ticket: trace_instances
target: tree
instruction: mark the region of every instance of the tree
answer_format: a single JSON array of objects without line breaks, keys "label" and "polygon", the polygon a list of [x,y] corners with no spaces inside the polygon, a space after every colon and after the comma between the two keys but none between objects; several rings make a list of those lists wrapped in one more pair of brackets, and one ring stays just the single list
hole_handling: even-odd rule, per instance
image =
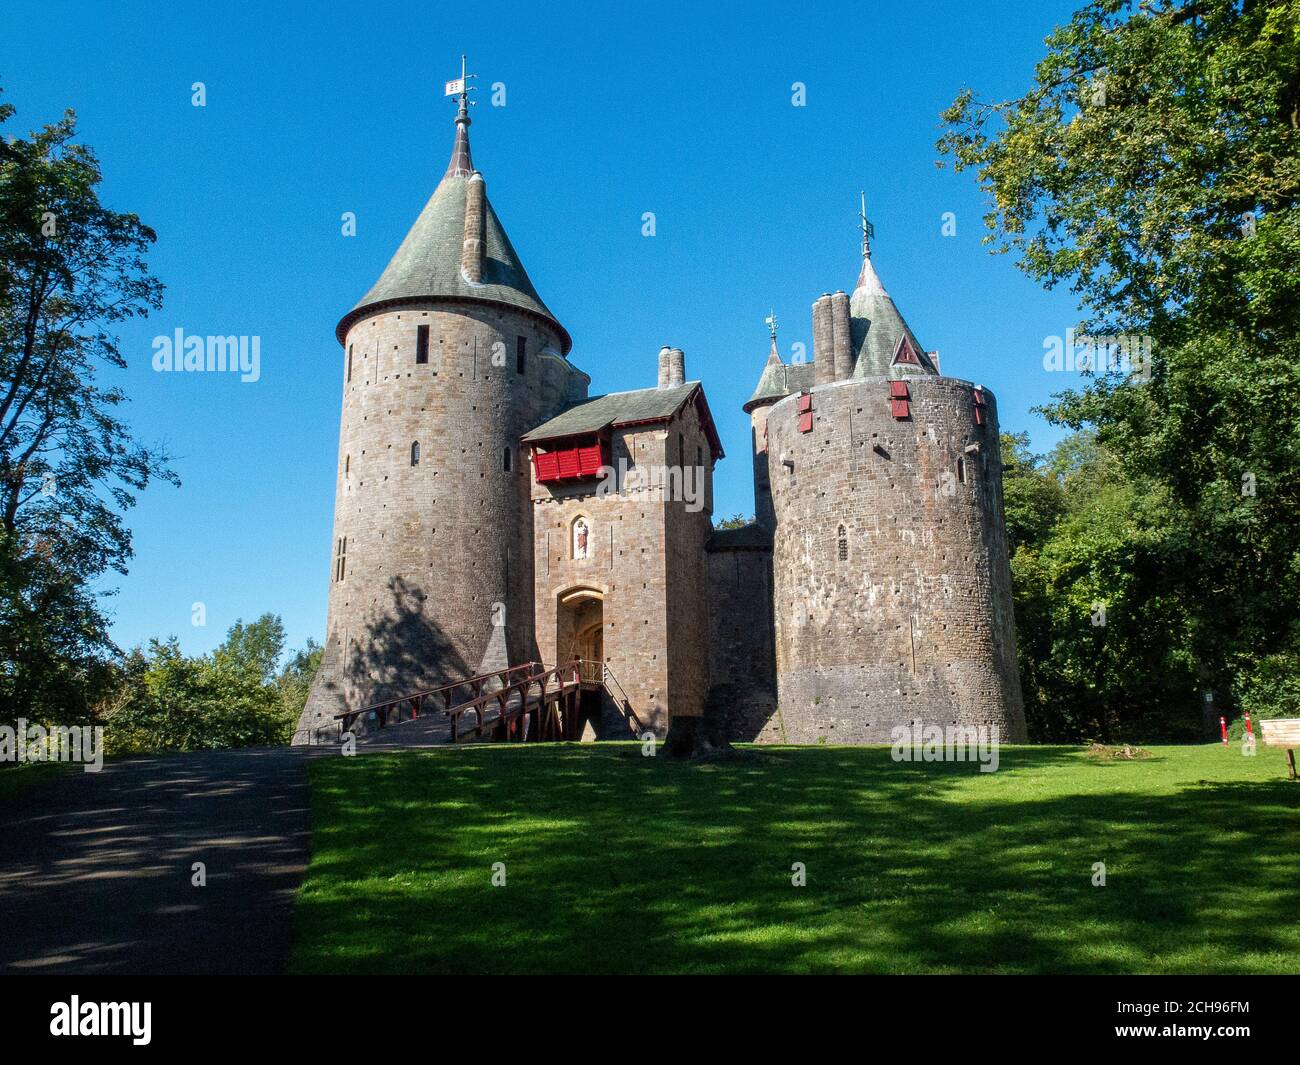
[{"label": "tree", "polygon": [[[156,235],[134,215],[111,211],[99,202],[100,169],[92,149],[75,142],[75,117],[69,110],[61,120],[26,137],[0,137],[0,581],[0,699],[35,717],[64,716],[87,697],[84,691],[70,702],[69,689],[88,684],[110,646],[98,602],[87,590],[90,582],[111,568],[123,573],[133,551],[123,514],[153,478],[178,483],[162,451],[138,445],[116,412],[126,398],[120,389],[101,383],[102,371],[126,366],[113,330],[120,322],[160,307],[162,285],[149,274],[144,255]],[[13,118],[14,107],[0,103],[0,127]]]},{"label": "tree", "polygon": [[217,665],[245,672],[263,685],[275,682],[278,662],[284,650],[285,632],[281,618],[268,612],[246,626],[239,618],[228,632],[226,639],[215,653]]},{"label": "tree", "polygon": [[106,739],[110,753],[141,751],[182,751],[284,743],[286,738],[278,691],[274,685],[262,685],[251,672],[216,656],[186,657],[174,637],[166,641],[152,641],[147,652],[137,651],[128,656],[124,681],[128,691],[106,723]]},{"label": "tree", "polygon": [[276,681],[280,694],[284,718],[291,729],[301,717],[314,678],[323,658],[324,646],[309,637],[305,647],[291,654]]},{"label": "tree", "polygon": [[1041,544],[1065,509],[1065,497],[1060,482],[1046,469],[1043,457],[1031,451],[1028,433],[1001,433],[1001,450],[1003,458],[1003,492],[1004,512],[1010,552],[1014,553],[1020,545],[1036,547]]},{"label": "tree", "polygon": [[1164,567],[1158,580],[1183,610],[1200,686],[1226,692],[1269,653],[1295,660],[1294,606],[1300,586],[1300,269],[1300,0],[1199,0],[1192,2],[1097,0],[1051,34],[1030,90],[1016,99],[988,102],[965,89],[944,116],[948,128],[938,144],[959,170],[974,168],[989,199],[988,242],[1047,287],[1068,283],[1083,308],[1082,334],[1121,340],[1129,363],[1100,365],[1085,387],[1061,394],[1045,412],[1061,425],[1095,428],[1097,442],[1132,485],[1146,485],[1162,507],[1161,551],[1140,561]]},{"label": "tree", "polygon": [[1187,711],[1197,700],[1188,615],[1170,575],[1176,573],[1183,544],[1171,519],[1167,493],[1149,480],[1131,480],[1125,468],[1089,433],[1065,438],[1040,465],[1038,476],[1058,487],[1060,506],[1050,526],[1036,539],[1017,544],[1011,562],[1021,676],[1031,737],[1045,741],[1195,739],[1200,720]]},{"label": "tree", "polygon": [[321,656],[321,646],[310,640],[305,648],[289,656],[283,669],[277,667],[284,648],[284,628],[280,617],[266,613],[250,624],[238,620],[212,655],[189,657],[181,652],[176,638],[151,641],[147,650],[134,650],[118,665],[116,691],[106,700],[107,740],[111,752],[209,749],[286,743],[290,739]]}]

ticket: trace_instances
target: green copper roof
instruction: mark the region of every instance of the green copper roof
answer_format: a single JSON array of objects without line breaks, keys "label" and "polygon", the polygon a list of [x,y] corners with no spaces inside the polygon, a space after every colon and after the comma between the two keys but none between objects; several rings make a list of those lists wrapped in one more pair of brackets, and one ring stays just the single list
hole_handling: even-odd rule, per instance
[{"label": "green copper roof", "polygon": [[[873,266],[870,251],[866,248],[857,285],[850,299],[851,331],[855,362],[853,377],[899,377],[918,374],[937,374],[933,365],[881,282]],[[908,338],[920,364],[894,364],[894,357],[903,336]]]},{"label": "green copper roof", "polygon": [[786,364],[769,359],[764,369],[754,393],[744,405],[744,410],[748,412],[764,401],[775,400],[802,390],[811,388],[815,382],[815,366],[813,362]]},{"label": "green copper roof", "polygon": [[337,334],[341,343],[348,329],[367,309],[389,301],[440,298],[482,300],[525,310],[546,319],[559,332],[565,355],[572,344],[567,332],[539,297],[490,202],[486,203],[484,232],[485,256],[482,284],[470,283],[462,272],[465,208],[471,173],[466,117],[457,119],[457,137],[449,168],[378,280],[339,324]]}]

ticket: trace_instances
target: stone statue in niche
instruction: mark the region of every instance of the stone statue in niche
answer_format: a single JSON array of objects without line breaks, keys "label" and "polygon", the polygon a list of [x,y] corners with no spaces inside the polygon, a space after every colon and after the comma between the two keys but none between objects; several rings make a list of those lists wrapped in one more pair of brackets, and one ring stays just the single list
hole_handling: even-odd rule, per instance
[{"label": "stone statue in niche", "polygon": [[586,519],[580,517],[573,525],[573,558],[577,560],[589,557],[589,529]]}]

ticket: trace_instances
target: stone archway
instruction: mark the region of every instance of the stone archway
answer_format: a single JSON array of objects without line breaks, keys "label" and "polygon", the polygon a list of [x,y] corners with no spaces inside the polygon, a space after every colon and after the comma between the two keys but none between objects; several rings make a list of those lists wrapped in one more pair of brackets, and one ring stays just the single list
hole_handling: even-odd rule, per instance
[{"label": "stone archway", "polygon": [[604,661],[604,640],[603,593],[594,588],[578,587],[559,594],[557,605],[557,662],[565,662],[577,658],[598,662]]},{"label": "stone archway", "polygon": [[578,652],[577,656],[585,661],[603,663],[604,659],[603,637],[604,627],[602,618],[588,625],[577,632],[575,642]]}]

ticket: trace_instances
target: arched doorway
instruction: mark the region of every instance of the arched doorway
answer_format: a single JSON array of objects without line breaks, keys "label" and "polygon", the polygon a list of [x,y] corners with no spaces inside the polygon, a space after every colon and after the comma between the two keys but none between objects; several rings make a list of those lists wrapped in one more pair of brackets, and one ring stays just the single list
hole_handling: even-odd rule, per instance
[{"label": "arched doorway", "polygon": [[575,658],[583,661],[578,734],[589,721],[596,736],[600,737],[604,731],[602,723],[604,701],[603,666],[605,659],[604,641],[603,592],[592,587],[578,587],[560,593],[557,605],[557,663],[572,662]]},{"label": "arched doorway", "polygon": [[578,658],[594,662],[604,662],[603,627],[603,592],[590,587],[579,587],[560,594],[558,603],[557,622],[557,659],[562,662]]}]

